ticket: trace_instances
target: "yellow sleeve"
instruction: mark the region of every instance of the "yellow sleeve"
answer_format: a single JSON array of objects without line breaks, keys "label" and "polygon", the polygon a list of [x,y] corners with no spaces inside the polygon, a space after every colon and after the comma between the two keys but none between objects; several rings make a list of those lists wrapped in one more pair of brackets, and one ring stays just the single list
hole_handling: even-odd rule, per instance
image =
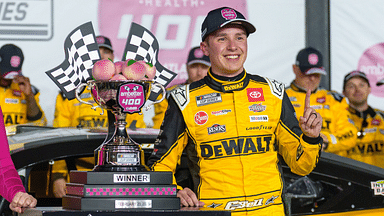
[{"label": "yellow sleeve", "polygon": [[73,112],[72,109],[74,109],[73,104],[67,99],[66,99],[59,93],[57,96],[56,100],[54,116],[53,125],[55,127],[71,127],[72,125]]},{"label": "yellow sleeve", "polygon": [[326,136],[328,140],[328,145],[325,151],[332,153],[338,153],[352,148],[356,145],[357,135],[358,130],[357,129],[352,122],[349,117],[349,113],[347,109],[348,105],[344,98],[343,101],[334,106],[333,112],[334,118],[332,125],[330,128],[330,132],[321,132]]},{"label": "yellow sleeve", "polygon": [[136,128],[146,128],[146,125],[144,121],[144,115],[140,115],[139,113],[135,113],[133,114],[127,114],[126,117],[127,127],[129,127],[131,125],[132,121],[136,120]]},{"label": "yellow sleeve", "polygon": [[[154,126],[153,124],[153,128],[158,129],[160,129],[160,127],[162,123],[164,118],[165,112],[166,111],[168,106],[168,102],[167,99],[164,99],[162,102],[154,104],[154,108],[155,112],[154,116],[152,119]],[[159,100],[162,96],[162,95],[161,93],[158,98]]]}]

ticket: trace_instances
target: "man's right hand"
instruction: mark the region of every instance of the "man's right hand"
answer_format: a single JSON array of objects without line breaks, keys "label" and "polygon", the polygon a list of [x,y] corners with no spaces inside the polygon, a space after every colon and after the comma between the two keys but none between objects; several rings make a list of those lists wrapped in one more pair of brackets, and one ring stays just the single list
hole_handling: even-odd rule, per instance
[{"label": "man's right hand", "polygon": [[65,194],[66,196],[66,182],[64,178],[58,178],[60,179],[56,179],[53,183],[53,193],[56,198],[62,198]]},{"label": "man's right hand", "polygon": [[180,202],[181,206],[191,207],[198,206],[196,207],[200,207],[204,206],[205,203],[198,200],[196,194],[190,189],[186,187],[183,190],[179,190],[176,196],[180,198]]}]

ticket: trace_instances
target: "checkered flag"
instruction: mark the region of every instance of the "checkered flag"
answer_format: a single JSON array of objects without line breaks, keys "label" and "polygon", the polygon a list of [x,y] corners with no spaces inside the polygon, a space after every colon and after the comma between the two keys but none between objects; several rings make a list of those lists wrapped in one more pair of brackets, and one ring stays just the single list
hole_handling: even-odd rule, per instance
[{"label": "checkered flag", "polygon": [[61,90],[69,100],[74,99],[75,97],[75,91],[78,85],[92,79],[92,70],[93,64],[101,59],[97,42],[96,41],[93,27],[91,22],[87,22],[73,30],[67,37],[64,43],[65,59],[60,65],[53,69],[46,72],[46,73],[55,83]]},{"label": "checkered flag", "polygon": [[[156,67],[156,75],[154,81],[164,86],[165,87],[175,78],[177,74],[169,70],[160,64],[158,60],[159,43],[154,35],[148,30],[142,26],[136,23],[132,23],[124,51],[124,54],[122,60],[131,59],[138,60],[143,60],[152,64]],[[156,86],[154,86],[150,95],[149,100],[155,101],[160,92],[161,89]]]}]

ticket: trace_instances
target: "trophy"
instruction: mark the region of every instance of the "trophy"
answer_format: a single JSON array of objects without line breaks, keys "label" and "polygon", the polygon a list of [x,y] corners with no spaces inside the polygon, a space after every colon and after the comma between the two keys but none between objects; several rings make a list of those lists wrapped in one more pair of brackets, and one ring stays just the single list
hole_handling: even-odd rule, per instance
[{"label": "trophy", "polygon": [[[152,105],[156,103],[160,103],[165,97],[165,90],[163,86],[150,80],[128,80],[122,81],[118,80],[100,81],[91,80],[78,86],[76,90],[76,98],[82,103],[91,105],[93,110],[99,107],[107,110],[114,114],[115,119],[113,136],[109,137],[95,150],[97,154],[95,157],[96,161],[96,165],[93,171],[134,171],[141,172],[148,171],[148,167],[145,166],[144,157],[144,153],[140,145],[130,138],[126,130],[126,114],[140,113],[142,108],[147,109]],[[84,101],[78,96],[84,87],[90,88],[92,96],[98,105],[94,106],[92,103]],[[151,90],[155,86],[160,88],[163,92],[163,97],[153,102],[147,101]]]}]

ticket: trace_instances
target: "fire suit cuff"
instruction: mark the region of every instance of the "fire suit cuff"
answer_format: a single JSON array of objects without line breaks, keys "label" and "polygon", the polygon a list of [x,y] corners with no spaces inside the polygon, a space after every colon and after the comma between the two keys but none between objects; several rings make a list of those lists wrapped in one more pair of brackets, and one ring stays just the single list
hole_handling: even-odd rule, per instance
[{"label": "fire suit cuff", "polygon": [[323,142],[323,140],[319,134],[319,136],[315,138],[309,137],[304,134],[303,135],[303,140],[308,143],[311,144],[318,144]]}]

